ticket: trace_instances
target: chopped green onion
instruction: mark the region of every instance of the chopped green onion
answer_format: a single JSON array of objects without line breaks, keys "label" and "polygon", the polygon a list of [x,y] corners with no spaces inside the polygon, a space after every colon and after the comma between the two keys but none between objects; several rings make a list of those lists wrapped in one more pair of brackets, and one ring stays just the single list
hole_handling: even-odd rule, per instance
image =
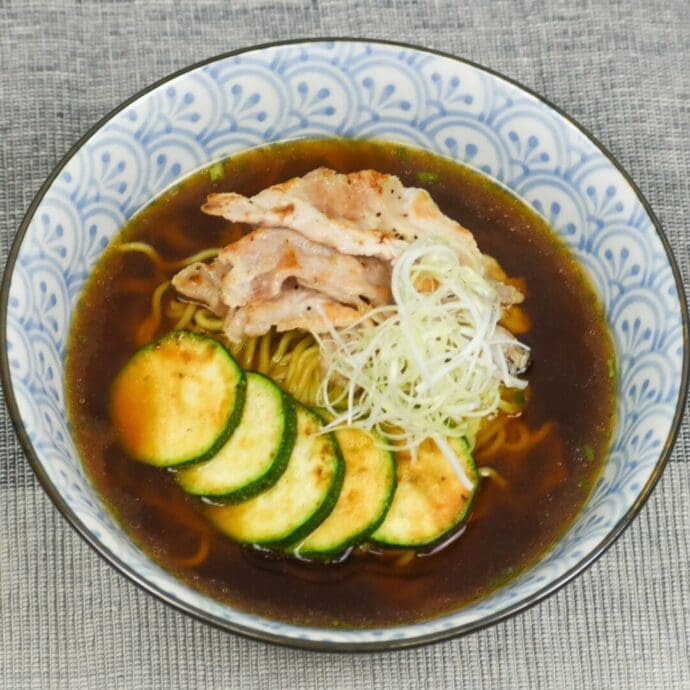
[{"label": "chopped green onion", "polygon": [[583,449],[584,455],[586,459],[588,462],[592,462],[594,459],[594,451],[591,445],[587,444],[588,445],[585,445]]},{"label": "chopped green onion", "polygon": [[607,358],[608,377],[611,379],[615,378],[616,370],[615,365],[615,361],[613,357]]},{"label": "chopped green onion", "polygon": [[[528,384],[509,372],[506,357],[507,348],[528,349],[498,325],[501,315],[501,302],[495,287],[484,277],[461,262],[456,251],[449,245],[435,239],[421,239],[412,244],[396,258],[390,286],[396,304],[372,309],[353,324],[339,331],[329,327],[329,337],[317,336],[327,367],[319,393],[319,403],[334,416],[328,429],[352,426],[379,431],[398,447],[414,451],[425,438],[432,438],[448,459],[451,454],[444,439],[469,435],[476,422],[498,410],[501,386],[523,389]],[[433,280],[435,289],[422,292],[415,286]],[[342,390],[342,381],[348,382],[346,390],[333,397],[332,390]]]},{"label": "chopped green onion", "polygon": [[417,175],[419,182],[423,184],[427,184],[432,183],[438,180],[440,176],[438,172],[421,171]]},{"label": "chopped green onion", "polygon": [[525,402],[525,395],[523,391],[521,390],[516,390],[513,394],[513,399],[514,403],[519,404],[524,404]]},{"label": "chopped green onion", "polygon": [[222,162],[216,162],[208,168],[208,175],[211,181],[214,182],[222,179],[225,175],[225,171],[224,166]]}]

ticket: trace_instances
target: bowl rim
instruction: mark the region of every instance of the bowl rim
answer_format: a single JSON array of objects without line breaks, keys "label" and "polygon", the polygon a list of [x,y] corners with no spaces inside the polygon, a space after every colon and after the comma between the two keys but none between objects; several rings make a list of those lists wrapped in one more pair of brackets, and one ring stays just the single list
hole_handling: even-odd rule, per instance
[{"label": "bowl rim", "polygon": [[[293,648],[333,652],[360,652],[383,651],[415,647],[480,631],[523,612],[555,593],[598,560],[628,527],[644,506],[668,463],[682,423],[690,379],[690,343],[688,305],[681,274],[669,242],[657,217],[645,197],[626,171],[609,150],[583,126],[548,99],[513,79],[471,60],[445,52],[405,42],[378,39],[336,36],[300,38],[268,42],[221,53],[179,69],[143,88],[112,109],[85,132],[60,160],[38,190],[22,219],[8,255],[0,288],[0,376],[6,404],[21,447],[42,487],[60,513],[90,547],[110,565],[140,588],[175,609],[223,631],[237,633],[249,638]],[[652,222],[663,247],[673,275],[681,313],[683,341],[683,360],[678,400],[669,432],[650,476],[633,503],[600,543],[574,566],[560,575],[555,581],[541,588],[528,597],[482,619],[408,639],[341,642],[302,639],[256,629],[234,622],[220,620],[188,603],[179,600],[151,583],[103,544],[99,542],[67,503],[49,478],[23,424],[12,383],[7,346],[7,319],[10,287],[18,254],[35,212],[58,175],[83,146],[106,124],[135,101],[178,77],[220,60],[277,47],[317,43],[358,43],[397,47],[448,59],[470,66],[516,87],[535,98],[577,129],[598,148],[612,166],[619,172],[635,194]]]}]

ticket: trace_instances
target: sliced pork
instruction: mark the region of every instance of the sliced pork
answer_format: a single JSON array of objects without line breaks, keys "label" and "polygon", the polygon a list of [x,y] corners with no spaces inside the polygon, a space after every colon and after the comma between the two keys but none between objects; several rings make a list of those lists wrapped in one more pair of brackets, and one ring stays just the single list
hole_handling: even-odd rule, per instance
[{"label": "sliced pork", "polygon": [[180,295],[193,302],[204,305],[218,316],[224,316],[227,312],[228,308],[223,299],[222,280],[225,276],[229,267],[216,262],[212,264],[197,262],[183,269],[174,276],[172,280],[173,285]]},{"label": "sliced pork", "polygon": [[234,193],[212,194],[201,208],[207,213],[256,227],[240,240],[225,247],[211,264],[196,263],[174,276],[173,285],[185,298],[204,305],[224,319],[226,335],[235,341],[267,332],[273,325],[280,331],[299,327],[315,332],[327,331],[327,319],[336,327],[347,326],[371,308],[392,303],[390,287],[392,266],[397,256],[413,241],[424,236],[442,237],[454,248],[461,262],[493,281],[504,306],[522,301],[521,291],[502,282],[505,274],[494,260],[481,254],[471,232],[443,214],[425,190],[404,187],[398,178],[371,170],[342,174],[321,167],[303,176],[268,188],[251,198]]},{"label": "sliced pork", "polygon": [[[173,284],[179,293],[191,300],[205,305],[219,316],[229,315],[228,323],[240,323],[244,317],[235,319],[235,312],[242,308],[252,309],[253,319],[263,319],[279,307],[281,323],[287,321],[285,309],[306,309],[308,300],[323,297],[326,305],[348,305],[354,309],[337,312],[339,321],[343,323],[344,313],[357,317],[361,309],[390,303],[390,265],[377,259],[345,255],[327,246],[313,242],[297,232],[282,228],[256,230],[224,248],[212,264],[195,263],[179,272],[173,279]],[[249,321],[246,335],[256,335],[254,328]],[[261,311],[260,306],[271,302],[270,310]],[[310,315],[306,315],[308,324],[317,322]],[[231,325],[232,334],[239,333],[237,325]],[[287,293],[295,295],[291,298],[279,300]],[[296,291],[306,287],[310,291]]]},{"label": "sliced pork", "polygon": [[337,301],[352,305],[364,303],[377,306],[391,302],[389,265],[381,261],[371,259],[365,260],[341,253],[328,246],[311,241],[295,231],[282,228],[256,230],[222,250],[217,261],[227,273],[222,280],[223,300],[228,307],[239,307],[258,300],[272,299],[279,296],[287,280],[294,278],[295,284],[316,290]]},{"label": "sliced pork", "polygon": [[478,270],[482,268],[482,258],[473,236],[467,229],[443,214],[426,190],[404,187],[398,177],[371,170],[343,174],[324,168],[319,168],[303,176],[269,187],[251,198],[234,193],[211,194],[202,209],[205,213],[256,226],[289,228],[316,242],[329,246],[345,254],[367,256],[392,261],[409,243],[422,236],[431,235],[443,238],[454,246],[466,264]]},{"label": "sliced pork", "polygon": [[366,312],[366,307],[357,308],[339,303],[314,290],[297,286],[295,288],[284,290],[277,298],[250,303],[245,306],[228,312],[224,322],[224,331],[230,340],[238,343],[244,337],[259,336],[268,332],[273,325],[278,332],[300,329],[318,333],[326,332],[330,327],[341,328],[352,323]]}]

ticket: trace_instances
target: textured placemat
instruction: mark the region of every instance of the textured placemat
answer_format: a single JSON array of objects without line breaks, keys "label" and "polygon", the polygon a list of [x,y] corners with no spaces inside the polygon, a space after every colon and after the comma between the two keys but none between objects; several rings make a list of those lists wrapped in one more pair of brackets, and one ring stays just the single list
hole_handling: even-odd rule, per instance
[{"label": "textured placemat", "polygon": [[[75,535],[42,492],[18,446],[4,408],[0,424],[0,688],[317,688],[690,688],[690,434],[685,424],[671,463],[646,508],[617,544],[591,569],[559,593],[523,615],[469,637],[407,652],[363,655],[328,655],[288,650],[221,633],[165,607],[114,572]],[[4,260],[24,211],[52,167],[83,132],[127,96],[177,68],[218,53],[258,42],[304,36],[349,35],[402,40],[456,53],[511,75],[554,101],[597,135],[629,171],[662,220],[688,285],[690,229],[690,2],[613,1],[609,2],[478,2],[394,0],[298,0],[80,1],[0,0],[0,254]]]}]

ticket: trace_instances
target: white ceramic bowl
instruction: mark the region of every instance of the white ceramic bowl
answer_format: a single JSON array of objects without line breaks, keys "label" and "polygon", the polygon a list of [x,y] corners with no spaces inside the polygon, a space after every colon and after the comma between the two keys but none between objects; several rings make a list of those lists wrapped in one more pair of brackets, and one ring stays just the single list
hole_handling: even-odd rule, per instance
[{"label": "white ceramic bowl", "polygon": [[[308,647],[351,649],[401,647],[470,631],[503,618],[543,598],[580,572],[611,544],[641,507],[661,473],[680,423],[688,376],[688,319],[679,274],[657,220],[636,187],[612,157],[578,125],[546,101],[504,77],[460,59],[404,45],[367,41],[327,40],[284,43],[238,51],[179,72],[130,99],[88,132],[51,174],[27,212],[10,255],[3,282],[0,327],[4,329],[2,379],[10,412],[29,460],[50,497],[79,533],[115,567],[161,599],[212,624],[264,639]],[[373,137],[413,144],[471,165],[494,177],[542,213],[586,268],[602,299],[616,346],[618,367],[617,430],[603,472],[583,511],[556,545],[530,570],[489,596],[454,613],[416,624],[369,630],[325,629],[284,624],[242,612],[197,592],[168,574],[132,543],[105,508],[84,473],[66,423],[63,384],[63,359],[72,310],[88,273],[110,239],[138,209],[181,176],[237,151],[271,141],[314,136]]]}]

